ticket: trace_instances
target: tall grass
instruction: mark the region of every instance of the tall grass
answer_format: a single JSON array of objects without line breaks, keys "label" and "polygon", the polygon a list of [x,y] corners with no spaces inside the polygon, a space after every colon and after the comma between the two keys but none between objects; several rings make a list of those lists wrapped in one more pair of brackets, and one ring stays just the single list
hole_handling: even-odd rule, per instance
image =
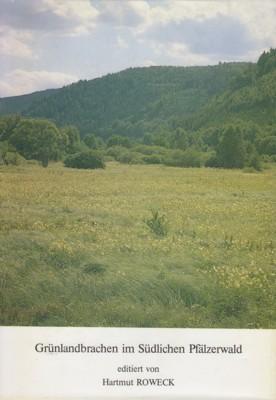
[{"label": "tall grass", "polygon": [[[275,186],[276,168],[270,169],[258,174],[245,174],[241,171],[171,168],[158,165],[127,165],[108,163],[106,170],[71,170],[55,164],[46,169],[34,165],[0,167],[0,323],[6,325],[130,326],[276,328],[275,288]],[[166,227],[165,234],[156,234],[154,221],[158,221]],[[148,210],[161,210],[156,216]]]}]

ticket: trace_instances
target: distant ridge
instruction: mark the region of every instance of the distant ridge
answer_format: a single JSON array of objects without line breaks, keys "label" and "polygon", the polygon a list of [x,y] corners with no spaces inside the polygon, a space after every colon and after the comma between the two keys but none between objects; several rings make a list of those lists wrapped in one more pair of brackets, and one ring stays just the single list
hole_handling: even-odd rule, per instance
[{"label": "distant ridge", "polygon": [[140,136],[142,129],[141,124],[160,124],[172,117],[187,117],[197,112],[214,96],[220,94],[228,88],[232,80],[247,68],[248,63],[225,63],[216,66],[192,67],[155,66],[149,67],[132,68],[88,81],[80,81],[59,89],[52,89],[25,95],[0,99],[0,114],[15,113],[21,113],[27,116],[48,118],[61,125],[70,124],[76,125],[82,134],[94,132],[103,136],[108,135],[108,130],[116,128],[119,132],[121,127],[129,136]]},{"label": "distant ridge", "polygon": [[45,90],[44,90],[18,96],[12,96],[1,98],[0,99],[0,115],[12,113],[20,113],[29,108],[33,102],[39,101],[41,99],[49,96],[59,89],[47,89]]},{"label": "distant ridge", "polygon": [[276,116],[276,57],[275,50],[271,49],[269,53],[263,53],[256,64],[235,62],[209,66],[188,67],[158,66],[132,68],[91,80],[82,80],[59,89],[52,89],[21,96],[0,99],[0,114],[20,113],[26,116],[49,119],[61,126],[70,124],[78,127],[82,136],[93,133],[104,138],[117,134],[135,138],[143,137],[147,133],[167,133],[179,126],[192,131],[211,125],[216,125],[237,120],[253,121],[258,124],[273,124]]}]

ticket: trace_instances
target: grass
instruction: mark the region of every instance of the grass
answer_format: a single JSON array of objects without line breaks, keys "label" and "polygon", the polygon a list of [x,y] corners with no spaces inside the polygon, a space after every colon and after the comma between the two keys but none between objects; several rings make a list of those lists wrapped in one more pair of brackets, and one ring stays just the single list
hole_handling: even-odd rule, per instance
[{"label": "grass", "polygon": [[[0,316],[2,325],[82,326],[197,327],[250,328],[276,328],[275,237],[275,208],[276,167],[254,174],[241,171],[206,169],[184,169],[161,166],[127,165],[108,163],[106,170],[79,170],[64,168],[58,164],[51,165],[46,169],[33,165],[0,168]],[[166,220],[166,235],[158,235],[144,223],[152,218],[152,209]]]}]

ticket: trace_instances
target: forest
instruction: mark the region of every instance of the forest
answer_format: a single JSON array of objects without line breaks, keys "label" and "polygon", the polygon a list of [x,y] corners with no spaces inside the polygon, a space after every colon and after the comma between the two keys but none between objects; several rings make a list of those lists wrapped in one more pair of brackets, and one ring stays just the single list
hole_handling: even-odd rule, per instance
[{"label": "forest", "polygon": [[52,90],[11,98],[4,98],[0,100],[0,132],[1,163],[18,162],[22,158],[39,160],[45,167],[50,160],[57,161],[75,153],[97,151],[97,155],[108,161],[112,159],[128,164],[148,163],[187,167],[199,166],[261,169],[261,161],[275,161],[276,147],[275,100],[276,96],[276,50],[272,49],[260,56],[257,63],[222,63],[216,66],[196,67],[155,67],[130,69],[90,81],[82,81],[57,90]]}]

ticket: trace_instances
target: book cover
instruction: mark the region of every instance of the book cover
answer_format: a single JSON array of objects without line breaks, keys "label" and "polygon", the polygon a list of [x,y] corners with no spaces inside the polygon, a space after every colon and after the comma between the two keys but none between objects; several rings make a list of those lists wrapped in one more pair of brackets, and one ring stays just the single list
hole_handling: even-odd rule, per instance
[{"label": "book cover", "polygon": [[61,0],[0,0],[0,356],[0,399],[148,399],[276,400],[276,335],[275,208],[276,176],[276,44],[275,25],[276,5],[274,1]]}]

